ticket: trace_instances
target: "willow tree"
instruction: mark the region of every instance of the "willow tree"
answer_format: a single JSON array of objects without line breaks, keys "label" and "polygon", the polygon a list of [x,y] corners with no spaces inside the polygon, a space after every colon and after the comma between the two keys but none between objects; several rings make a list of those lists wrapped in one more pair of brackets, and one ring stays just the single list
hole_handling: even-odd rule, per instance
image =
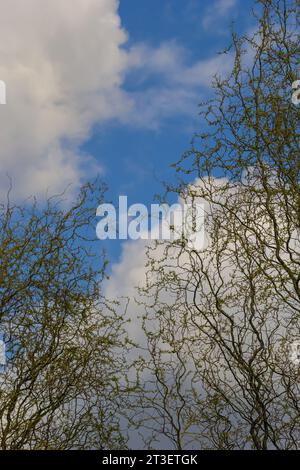
[{"label": "willow tree", "polygon": [[183,200],[190,199],[206,204],[205,227],[207,242],[201,249],[194,249],[183,239],[173,242],[160,242],[149,250],[147,285],[143,292],[145,299],[144,329],[147,340],[147,355],[139,361],[140,372],[146,380],[145,390],[140,399],[147,435],[153,446],[163,442],[178,448],[249,449],[298,449],[300,445],[300,366],[296,351],[300,337],[300,188],[299,109],[292,99],[293,83],[299,78],[299,2],[292,0],[259,0],[255,6],[256,30],[251,36],[233,35],[230,53],[235,61],[231,74],[225,78],[216,77],[213,84],[214,94],[212,100],[201,105],[202,132],[194,136],[192,147],[175,166],[180,178],[179,185],[169,189],[176,192]]},{"label": "willow tree", "polygon": [[24,206],[12,205],[9,196],[0,208],[0,332],[5,344],[6,364],[0,369],[0,449],[99,449],[126,446],[126,440],[120,430],[119,421],[124,395],[123,376],[126,370],[125,356],[128,346],[124,328],[124,320],[115,313],[114,306],[106,302],[101,291],[101,287],[106,263],[98,244],[94,244],[95,208],[103,198],[103,190],[88,185],[83,188],[74,204],[65,203],[62,197],[52,197],[42,206],[34,201],[27,201]]}]

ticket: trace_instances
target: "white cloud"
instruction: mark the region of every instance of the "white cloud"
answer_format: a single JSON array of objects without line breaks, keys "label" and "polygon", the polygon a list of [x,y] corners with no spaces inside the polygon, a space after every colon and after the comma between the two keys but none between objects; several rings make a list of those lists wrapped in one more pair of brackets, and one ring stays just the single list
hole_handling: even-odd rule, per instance
[{"label": "white cloud", "polygon": [[[148,240],[127,241],[123,243],[121,257],[119,261],[112,265],[110,279],[105,283],[104,290],[105,297],[112,300],[125,298],[130,299],[128,311],[129,317],[131,321],[128,328],[129,334],[132,340],[142,344],[145,340],[144,334],[142,328],[141,317],[144,313],[144,307],[139,305],[142,298],[138,289],[142,289],[146,287],[149,270],[147,263],[149,259],[147,255],[148,247],[151,247],[151,259],[158,261],[164,258],[163,252],[168,243],[161,242],[156,247],[156,242],[150,240],[151,236],[149,231],[148,236]],[[173,259],[168,259],[168,266],[166,270],[170,269],[178,270],[187,263],[190,262],[188,247],[177,258],[178,248],[172,249],[176,255]],[[191,193],[198,191],[199,180],[189,186]],[[192,202],[188,195],[185,200],[178,198],[179,204]],[[224,184],[224,178],[219,178],[215,180],[216,186]],[[203,199],[198,198],[197,203],[201,204],[209,210],[208,206]],[[208,241],[205,237],[203,248],[204,254]],[[155,299],[150,296],[149,300],[150,304]],[[166,298],[170,299],[170,294],[166,292]],[[121,302],[120,313],[124,307]],[[157,274],[153,274],[155,279]]]},{"label": "white cloud", "polygon": [[[202,19],[202,25],[206,31],[207,30],[212,27],[218,25],[220,26],[220,22],[228,18],[228,16],[237,5],[238,0],[215,0],[214,3],[207,8]],[[223,28],[214,28],[213,31],[214,33],[219,32],[223,32]]]},{"label": "white cloud", "polygon": [[131,50],[131,65],[140,71],[140,77],[147,78],[152,75],[158,75],[166,82],[170,85],[187,85],[199,87],[210,87],[212,79],[215,74],[223,74],[231,70],[233,64],[232,59],[232,54],[222,55],[218,55],[197,61],[190,65],[187,60],[188,52],[174,41],[170,41],[161,44],[159,48],[151,48],[146,45],[139,45]]},{"label": "white cloud", "polygon": [[131,49],[129,58],[130,62],[130,70],[133,74],[134,78],[140,85],[147,82],[150,78],[154,78],[155,85],[142,87],[141,91],[132,91],[130,97],[135,102],[129,113],[122,116],[123,122],[128,122],[132,125],[154,128],[158,127],[164,119],[175,115],[196,116],[198,104],[204,96],[206,100],[208,91],[211,87],[214,76],[227,74],[233,67],[233,57],[232,53],[206,58],[190,63],[189,58],[189,52],[175,41],[170,41],[161,44],[158,48],[152,48],[145,44],[139,44]]},{"label": "white cloud", "polygon": [[21,192],[44,190],[48,184],[54,190],[59,190],[69,182],[76,183],[80,177],[86,159],[78,154],[78,145],[88,136],[93,124],[112,118],[123,112],[129,105],[125,96],[120,90],[127,61],[126,53],[120,48],[128,38],[120,25],[120,20],[117,10],[119,3],[115,0],[63,0],[0,0],[0,76],[7,84],[7,106],[0,106],[0,165],[0,177],[3,183],[6,172],[14,177],[14,189]]}]

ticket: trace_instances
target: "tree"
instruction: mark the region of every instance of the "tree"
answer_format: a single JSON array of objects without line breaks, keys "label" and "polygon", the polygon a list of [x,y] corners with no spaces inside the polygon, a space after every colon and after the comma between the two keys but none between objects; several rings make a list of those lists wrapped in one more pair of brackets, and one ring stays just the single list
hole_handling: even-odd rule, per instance
[{"label": "tree", "polygon": [[95,216],[95,208],[103,198],[104,188],[97,189],[97,185],[84,185],[74,205],[66,205],[63,196],[50,197],[44,206],[32,201],[21,206],[13,205],[8,194],[7,202],[1,205],[0,218],[0,328],[6,348],[7,365],[0,371],[0,449],[36,449],[107,448],[126,447],[126,438],[122,435],[119,422],[125,393],[123,376],[126,372],[125,354],[129,346],[124,330],[124,321],[115,311],[115,307],[104,299],[101,289],[106,263],[104,255],[95,251],[93,223]]},{"label": "tree", "polygon": [[168,440],[175,448],[262,449],[298,449],[300,440],[300,368],[291,352],[300,338],[300,198],[299,108],[292,103],[292,83],[299,78],[299,2],[294,0],[258,0],[256,5],[257,30],[252,36],[239,37],[233,33],[231,50],[234,55],[234,65],[231,75],[225,79],[216,76],[214,83],[214,99],[202,104],[203,132],[195,136],[191,149],[174,166],[181,177],[178,186],[167,188],[185,199],[205,203],[207,245],[201,250],[190,249],[184,239],[170,243],[159,242],[156,247],[149,247],[147,285],[143,291],[145,308],[144,329],[147,340],[147,354],[139,360],[139,375],[145,377],[145,390],[140,397],[140,405],[146,418],[149,442]]}]

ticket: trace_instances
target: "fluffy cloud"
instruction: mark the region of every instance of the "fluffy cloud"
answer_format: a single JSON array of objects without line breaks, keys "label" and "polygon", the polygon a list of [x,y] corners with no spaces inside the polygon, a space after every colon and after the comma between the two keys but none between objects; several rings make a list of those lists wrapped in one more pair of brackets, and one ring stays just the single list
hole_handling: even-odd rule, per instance
[{"label": "fluffy cloud", "polygon": [[[14,177],[14,189],[21,193],[44,190],[48,185],[53,190],[59,190],[69,182],[77,183],[87,163],[86,156],[79,155],[78,146],[88,136],[93,124],[117,116],[130,106],[120,88],[127,61],[125,52],[121,48],[127,38],[121,27],[118,12],[118,2],[114,0],[29,0],[0,0],[0,77],[7,83],[7,105],[0,108],[1,125],[0,130],[0,185],[7,173]],[[95,170],[102,170],[95,164]]]}]

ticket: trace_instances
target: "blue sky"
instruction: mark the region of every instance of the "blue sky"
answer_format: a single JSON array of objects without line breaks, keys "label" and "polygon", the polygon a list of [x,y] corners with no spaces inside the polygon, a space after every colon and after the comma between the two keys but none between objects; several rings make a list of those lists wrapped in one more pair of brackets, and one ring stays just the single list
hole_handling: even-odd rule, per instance
[{"label": "blue sky", "polygon": [[[167,117],[157,118],[156,123],[151,127],[123,125],[117,122],[97,127],[90,141],[84,144],[84,150],[99,157],[104,168],[105,179],[109,186],[108,197],[116,203],[119,194],[127,194],[129,203],[140,202],[149,205],[153,200],[154,194],[162,192],[162,181],[174,181],[174,173],[169,165],[179,159],[183,152],[188,149],[194,132],[198,130],[201,123],[198,117],[198,104],[204,95],[206,99],[210,89],[194,86],[193,91],[195,99],[187,113],[172,112]],[[218,52],[224,49],[230,42],[230,28],[233,23],[236,30],[242,33],[251,27],[251,20],[248,13],[253,5],[251,0],[228,1],[223,3],[226,11],[219,13],[220,2],[203,0],[153,0],[149,1],[131,0],[122,0],[119,9],[122,24],[128,34],[128,41],[125,46],[128,50],[138,44],[145,44],[149,47],[158,49],[163,44],[170,44],[171,48],[181,48],[186,67],[192,67],[194,63],[216,57]],[[139,70],[128,74],[123,87],[130,92],[146,92],[150,89],[158,89],[162,86],[169,87],[168,79],[154,73],[141,78],[143,71]],[[105,243],[111,262],[115,262],[120,253],[120,244],[116,241]]]}]

